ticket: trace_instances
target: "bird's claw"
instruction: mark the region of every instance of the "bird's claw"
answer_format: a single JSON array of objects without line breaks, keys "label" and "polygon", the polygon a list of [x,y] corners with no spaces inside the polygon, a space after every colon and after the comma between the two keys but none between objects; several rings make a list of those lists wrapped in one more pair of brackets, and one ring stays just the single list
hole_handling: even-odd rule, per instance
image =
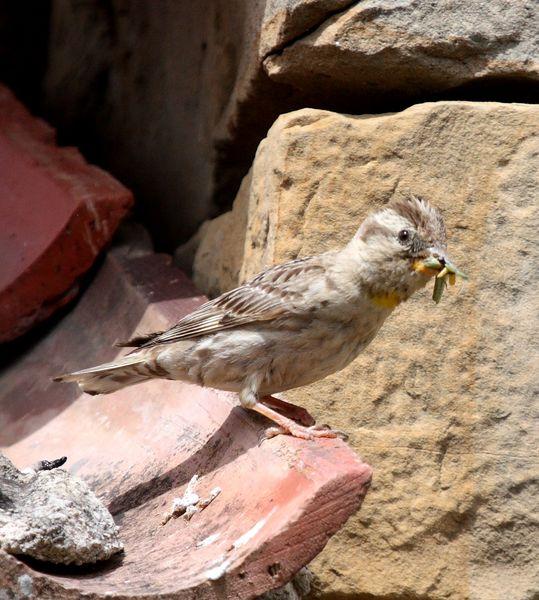
[{"label": "bird's claw", "polygon": [[259,442],[259,446],[265,441],[272,438],[282,434],[286,434],[288,433],[284,428],[277,426],[267,428],[260,437]]},{"label": "bird's claw", "polygon": [[332,433],[336,434],[335,437],[338,437],[346,442],[349,438],[349,434],[342,430],[335,429],[331,429],[331,427],[327,424],[323,424],[321,425],[315,425],[310,428],[310,429],[331,431]]},{"label": "bird's claw", "polygon": [[259,443],[261,443],[278,435],[290,435],[297,438],[308,440],[313,440],[317,438],[339,438],[346,441],[349,436],[343,431],[331,429],[328,425],[315,425],[308,427],[302,426],[295,423],[287,427],[276,426],[266,429]]}]

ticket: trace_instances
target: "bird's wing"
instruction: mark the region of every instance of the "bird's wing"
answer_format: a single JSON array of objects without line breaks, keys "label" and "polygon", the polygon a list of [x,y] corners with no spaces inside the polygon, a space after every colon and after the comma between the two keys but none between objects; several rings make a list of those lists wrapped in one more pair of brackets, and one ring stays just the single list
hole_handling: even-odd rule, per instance
[{"label": "bird's wing", "polygon": [[121,345],[145,347],[192,338],[255,322],[274,320],[282,315],[299,312],[297,306],[301,306],[301,298],[303,290],[307,289],[310,281],[324,273],[325,268],[319,257],[310,257],[295,260],[266,270],[247,283],[226,293],[204,304],[166,331],[137,337]]}]

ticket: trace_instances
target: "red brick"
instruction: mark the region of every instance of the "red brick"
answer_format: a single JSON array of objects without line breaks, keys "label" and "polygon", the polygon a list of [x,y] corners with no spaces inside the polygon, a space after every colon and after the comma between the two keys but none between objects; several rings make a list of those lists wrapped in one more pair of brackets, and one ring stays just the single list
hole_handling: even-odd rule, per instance
[{"label": "red brick", "polygon": [[[171,265],[168,256],[148,254],[134,258],[116,252],[110,253],[98,274],[75,307],[43,338],[6,370],[0,382],[0,445],[5,445],[5,453],[20,467],[44,458],[68,455],[67,467],[87,481],[114,514],[126,549],[124,558],[88,575],[72,572],[40,571],[0,552],[0,587],[16,591],[22,574],[30,575],[35,595],[41,599],[86,598],[169,598],[182,599],[253,598],[267,590],[281,585],[321,551],[332,534],[359,508],[371,479],[371,470],[343,441],[327,439],[309,442],[282,435],[259,444],[259,437],[270,422],[239,407],[236,395],[173,381],[154,380],[104,396],[86,396],[71,385],[51,383],[51,375],[112,359],[119,351],[111,346],[116,339],[170,325],[204,301],[187,278]],[[203,497],[216,485],[223,491],[205,510],[188,521],[178,517],[161,526],[162,516],[195,473],[202,477],[197,491]],[[199,545],[210,536],[217,536],[211,544]]]},{"label": "red brick", "polygon": [[89,268],[102,248],[111,238],[119,223],[132,204],[132,196],[129,191],[104,171],[87,163],[75,148],[59,148],[55,143],[55,131],[43,122],[35,118],[18,102],[7,88],[0,86],[0,252],[2,263],[0,271],[0,342],[10,340],[20,335],[74,297],[78,290],[78,280]]}]

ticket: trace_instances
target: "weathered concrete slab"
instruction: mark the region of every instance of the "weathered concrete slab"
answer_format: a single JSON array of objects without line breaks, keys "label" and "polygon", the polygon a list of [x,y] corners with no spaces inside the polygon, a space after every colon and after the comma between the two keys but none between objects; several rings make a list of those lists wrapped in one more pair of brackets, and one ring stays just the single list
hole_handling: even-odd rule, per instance
[{"label": "weathered concrete slab", "polygon": [[[252,598],[289,580],[295,572],[319,553],[330,537],[360,505],[371,479],[371,470],[340,440],[304,441],[283,436],[259,443],[259,437],[268,423],[238,407],[234,395],[169,381],[148,382],[105,396],[82,396],[71,386],[53,384],[49,378],[56,373],[110,359],[116,352],[110,344],[135,332],[165,327],[204,301],[185,275],[170,266],[168,256],[149,254],[130,258],[127,252],[110,254],[97,276],[73,310],[62,319],[48,335],[36,343],[2,373],[0,399],[0,441],[7,455],[19,465],[32,463],[46,456],[68,455],[68,467],[91,486],[113,513],[126,549],[123,557],[90,572],[41,570],[37,564],[27,565],[8,555],[0,554],[0,586],[17,592],[22,586],[41,599],[76,598]],[[179,517],[162,525],[162,517],[195,473],[201,477],[197,491],[203,498],[217,485],[223,491],[207,508],[187,521]]]}]

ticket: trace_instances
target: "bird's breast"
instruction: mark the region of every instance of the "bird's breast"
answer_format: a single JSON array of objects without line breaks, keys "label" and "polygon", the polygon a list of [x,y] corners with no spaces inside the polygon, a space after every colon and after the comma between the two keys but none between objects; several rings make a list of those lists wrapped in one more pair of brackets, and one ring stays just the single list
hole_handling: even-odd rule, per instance
[{"label": "bird's breast", "polygon": [[271,365],[267,372],[266,380],[271,392],[280,391],[308,384],[323,378],[346,367],[370,342],[374,338],[382,323],[380,319],[368,317],[340,321],[332,320],[314,320],[309,328],[301,331],[273,347]]}]

